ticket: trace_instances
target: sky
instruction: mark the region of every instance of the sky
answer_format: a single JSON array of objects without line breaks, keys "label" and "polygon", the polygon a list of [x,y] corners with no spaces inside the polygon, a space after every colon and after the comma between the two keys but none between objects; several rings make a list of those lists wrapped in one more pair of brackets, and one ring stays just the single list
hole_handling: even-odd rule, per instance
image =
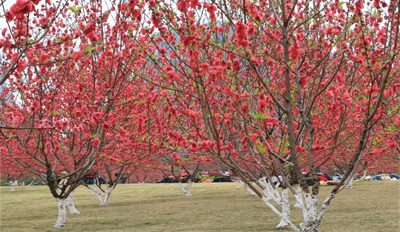
[{"label": "sky", "polygon": [[[15,0],[5,0],[5,2],[3,3],[3,7],[1,7],[0,14],[0,15],[4,15],[5,11],[4,13],[3,8],[7,10],[11,8],[10,7],[17,1]],[[0,17],[0,29],[2,30],[7,27],[7,23],[6,22],[5,17]],[[0,0],[0,1],[4,1],[4,0]]]}]

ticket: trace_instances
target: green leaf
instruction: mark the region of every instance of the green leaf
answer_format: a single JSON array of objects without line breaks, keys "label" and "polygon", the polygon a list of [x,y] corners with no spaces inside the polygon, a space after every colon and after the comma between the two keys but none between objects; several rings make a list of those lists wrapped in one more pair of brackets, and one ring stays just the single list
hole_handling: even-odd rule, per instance
[{"label": "green leaf", "polygon": [[78,13],[81,9],[82,7],[75,8],[77,7],[75,6],[68,8],[75,13]]},{"label": "green leaf", "polygon": [[92,47],[86,46],[85,49],[87,52],[90,52],[96,48],[94,47]]},{"label": "green leaf", "polygon": [[255,142],[255,145],[257,148],[259,152],[264,153],[266,152],[266,150],[262,144],[256,144]]},{"label": "green leaf", "polygon": [[259,114],[255,114],[254,117],[254,118],[258,120],[262,119],[266,119],[269,117],[267,115],[258,113]]}]

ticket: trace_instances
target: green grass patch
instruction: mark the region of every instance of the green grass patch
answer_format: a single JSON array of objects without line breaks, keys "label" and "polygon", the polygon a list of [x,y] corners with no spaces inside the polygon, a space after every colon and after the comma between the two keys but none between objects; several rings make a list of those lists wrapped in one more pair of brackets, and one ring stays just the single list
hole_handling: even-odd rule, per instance
[{"label": "green grass patch", "polygon": [[[76,190],[74,200],[76,207],[81,213],[80,215],[67,215],[66,227],[61,229],[53,229],[52,226],[57,219],[57,204],[46,186],[17,186],[15,192],[10,192],[10,187],[5,186],[1,187],[1,231],[293,231],[289,229],[274,229],[280,220],[258,197],[252,197],[237,183],[201,183],[193,185],[192,197],[185,197],[182,191],[172,184],[133,184],[119,185],[112,194],[110,205],[106,206],[99,206],[99,201],[86,188],[81,186]],[[396,232],[400,231],[399,222],[399,181],[370,181],[368,182],[355,182],[353,190],[344,190],[333,199],[323,219],[321,231],[336,232],[354,232],[358,231],[371,232]],[[302,215],[299,209],[292,209],[295,201],[291,195],[292,214],[291,219],[297,226],[302,221]],[[333,186],[321,186],[320,203],[328,195]]]}]

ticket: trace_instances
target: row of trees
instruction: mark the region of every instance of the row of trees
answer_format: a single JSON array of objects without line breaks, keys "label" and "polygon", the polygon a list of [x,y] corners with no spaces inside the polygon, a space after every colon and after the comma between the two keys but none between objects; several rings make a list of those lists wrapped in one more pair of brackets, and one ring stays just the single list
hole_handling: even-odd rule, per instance
[{"label": "row of trees", "polygon": [[[72,207],[73,193],[89,170],[97,169],[107,174],[108,182],[104,199],[98,190],[87,186],[104,205],[108,204],[111,193],[121,178],[143,169],[159,170],[168,175],[184,169],[190,176],[187,188],[180,186],[187,196],[191,196],[190,189],[200,170],[211,164],[231,170],[240,178],[245,188],[253,192],[282,219],[277,227],[289,226],[296,231],[318,231],[324,214],[332,199],[351,181],[354,174],[367,167],[398,171],[395,163],[400,152],[399,136],[399,45],[400,3],[396,1],[347,1],[275,0],[251,2],[246,0],[210,1],[60,1],[18,0],[8,9],[1,3],[8,27],[3,28],[0,43],[3,55],[0,83],[3,88],[1,95],[0,147],[3,164],[15,165],[27,170],[43,179],[58,202],[60,216],[54,227],[65,226],[65,201]],[[323,167],[334,167],[334,163],[342,164],[343,177],[318,210],[319,182],[315,171]],[[289,193],[293,194],[304,217],[300,226],[290,222]],[[282,194],[270,180],[273,175],[281,175]],[[315,184],[309,189],[303,174],[304,169],[312,176]],[[62,178],[66,183],[60,187],[55,172],[67,171]],[[275,201],[282,209],[276,208],[270,201]]]}]

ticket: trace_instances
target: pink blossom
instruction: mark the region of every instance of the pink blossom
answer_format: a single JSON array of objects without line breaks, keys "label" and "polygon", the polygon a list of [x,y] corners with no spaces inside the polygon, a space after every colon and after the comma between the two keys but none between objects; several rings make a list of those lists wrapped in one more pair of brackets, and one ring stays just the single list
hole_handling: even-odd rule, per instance
[{"label": "pink blossom", "polygon": [[150,7],[156,7],[156,2],[153,0],[151,0],[149,3]]},{"label": "pink blossom", "polygon": [[5,15],[7,23],[8,22],[9,22],[13,20],[14,19],[14,15],[10,13],[12,12],[8,11],[7,11]]},{"label": "pink blossom", "polygon": [[13,5],[11,6],[10,11],[12,15],[17,16],[30,13],[30,12],[34,11],[35,8],[32,1],[22,0],[17,0],[17,2]]},{"label": "pink blossom", "polygon": [[256,135],[258,134],[251,134],[250,138],[252,142],[256,142],[258,136]]},{"label": "pink blossom", "polygon": [[92,139],[92,144],[95,148],[96,147],[100,144],[100,141],[97,139],[93,140]]},{"label": "pink blossom", "polygon": [[18,54],[19,53],[13,53],[11,56],[12,62],[16,63],[17,62],[19,57]]},{"label": "pink blossom", "polygon": [[238,72],[240,71],[242,66],[241,66],[240,62],[236,59],[234,60],[232,65],[234,70]]},{"label": "pink blossom", "polygon": [[168,94],[169,93],[165,90],[164,89],[161,93],[162,96],[167,96]]},{"label": "pink blossom", "polygon": [[243,113],[247,113],[249,109],[249,106],[246,104],[241,106],[241,110]]},{"label": "pink blossom", "polygon": [[110,127],[108,123],[104,123],[103,126],[104,129],[106,130],[110,129]]},{"label": "pink blossom", "polygon": [[27,66],[27,62],[24,60],[20,61],[18,64],[17,71],[20,72],[24,71]]},{"label": "pink blossom", "polygon": [[236,29],[235,33],[237,38],[238,45],[242,46],[243,47],[247,47],[248,45],[248,41],[246,41],[246,38],[248,34],[247,28],[246,24],[242,23],[241,20],[238,20],[235,25]]},{"label": "pink blossom", "polygon": [[120,133],[121,137],[125,138],[127,135],[127,131],[122,128],[120,128]]},{"label": "pink blossom", "polygon": [[297,44],[295,44],[289,47],[289,51],[290,59],[292,60],[296,60],[299,55],[300,52],[297,46]]},{"label": "pink blossom", "polygon": [[74,51],[71,56],[74,60],[78,60],[82,58],[82,53],[79,51]]}]

